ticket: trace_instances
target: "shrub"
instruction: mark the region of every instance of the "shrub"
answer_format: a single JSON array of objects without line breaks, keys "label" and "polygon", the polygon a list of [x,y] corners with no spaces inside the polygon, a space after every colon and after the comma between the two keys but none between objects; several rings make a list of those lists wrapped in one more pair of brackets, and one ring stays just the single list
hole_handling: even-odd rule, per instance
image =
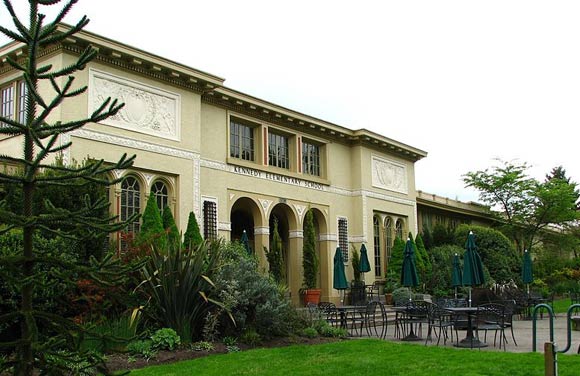
[{"label": "shrub", "polygon": [[163,226],[163,221],[154,195],[150,195],[147,202],[142,218],[142,225],[138,235],[139,243],[153,245],[159,250],[166,250],[167,237],[165,236],[165,232]]},{"label": "shrub", "polygon": [[157,352],[153,346],[153,342],[150,340],[138,340],[128,343],[127,350],[130,354],[140,356],[147,360],[154,358],[156,356]]},{"label": "shrub", "polygon": [[506,284],[513,280],[520,285],[521,279],[521,259],[511,241],[499,231],[491,228],[463,224],[457,227],[455,234],[455,244],[465,250],[465,245],[470,229],[476,236],[475,242],[485,268],[488,269],[491,280],[486,281],[486,285],[490,285],[494,281],[501,284]]},{"label": "shrub", "polygon": [[449,296],[453,290],[451,286],[451,282],[453,262],[453,257],[455,253],[462,256],[463,249],[455,245],[445,245],[432,248],[431,253],[431,258],[432,269],[430,279],[428,282],[429,291],[435,296]]},{"label": "shrub", "polygon": [[409,300],[410,294],[409,288],[405,287],[399,287],[393,291],[393,301],[396,306],[402,306],[406,304]]},{"label": "shrub", "polygon": [[179,336],[176,331],[170,328],[163,328],[157,330],[151,337],[153,347],[156,349],[165,350],[173,350],[177,348],[181,344],[181,340]]},{"label": "shrub", "polygon": [[[304,221],[303,262],[303,267],[304,275],[303,284],[305,289],[315,289],[317,286],[317,279],[319,271],[318,268],[319,261],[316,252],[316,237],[314,225],[314,216],[312,210],[309,209],[306,214]],[[275,225],[275,230],[277,230],[276,223]]]},{"label": "shrub", "polygon": [[302,336],[309,338],[315,338],[319,335],[317,330],[313,327],[309,327],[302,330]]},{"label": "shrub", "polygon": [[296,329],[292,326],[300,321],[296,319],[296,310],[292,308],[289,301],[281,294],[277,284],[271,278],[259,272],[257,260],[253,256],[249,256],[239,243],[230,243],[224,251],[226,255],[224,263],[214,281],[216,287],[220,292],[220,299],[223,303],[223,307],[230,309],[235,322],[235,326],[223,312],[219,312],[221,317],[220,324],[222,333],[227,335],[238,334],[248,328],[254,328],[261,336],[268,336],[287,335]]},{"label": "shrub", "polygon": [[197,248],[203,241],[195,215],[192,211],[189,214],[187,227],[186,231],[184,235],[184,248],[193,249]]},{"label": "shrub", "polygon": [[192,344],[192,346],[191,346],[194,351],[202,351],[209,352],[213,350],[214,350],[214,346],[210,342],[204,341],[200,341]]},{"label": "shrub", "polygon": [[248,329],[244,331],[240,337],[240,342],[241,342],[248,345],[252,347],[255,347],[262,343],[262,338],[259,333],[258,333],[253,329]]},{"label": "shrub", "polygon": [[180,246],[181,241],[181,237],[178,229],[173,215],[168,205],[163,211],[162,218],[163,227],[167,235],[167,239],[170,244],[174,247]]}]

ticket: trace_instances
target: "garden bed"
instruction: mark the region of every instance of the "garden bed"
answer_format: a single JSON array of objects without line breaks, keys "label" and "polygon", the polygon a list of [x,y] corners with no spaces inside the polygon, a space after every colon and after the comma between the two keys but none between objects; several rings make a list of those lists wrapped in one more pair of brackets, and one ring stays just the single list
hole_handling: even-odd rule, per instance
[{"label": "garden bed", "polygon": [[[149,366],[199,358],[211,355],[226,354],[227,350],[226,346],[221,342],[212,343],[214,349],[209,351],[198,351],[191,349],[182,348],[172,351],[159,351],[155,357],[149,360],[139,357],[133,357],[127,354],[108,354],[106,363],[107,367],[110,371],[126,370],[142,368]],[[241,351],[257,348],[270,348],[302,344],[319,344],[339,341],[342,339],[323,337],[310,338],[302,337],[285,337],[281,338],[276,338],[263,342],[257,346],[251,346],[243,344],[237,344]]]}]

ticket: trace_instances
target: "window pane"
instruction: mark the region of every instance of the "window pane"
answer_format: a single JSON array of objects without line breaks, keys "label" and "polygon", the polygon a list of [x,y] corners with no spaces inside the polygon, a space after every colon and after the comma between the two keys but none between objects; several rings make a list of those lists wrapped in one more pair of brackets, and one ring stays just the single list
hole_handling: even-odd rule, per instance
[{"label": "window pane", "polygon": [[288,138],[284,136],[273,133],[269,133],[268,137],[269,141],[269,165],[282,168],[289,169],[290,166],[289,161]]},{"label": "window pane", "polygon": [[[128,177],[122,182],[121,193],[121,220],[124,221],[134,214],[140,212],[140,186],[137,180],[132,177]],[[126,231],[135,233],[139,232],[140,225],[138,220],[129,224]]]},{"label": "window pane", "polygon": [[26,85],[24,81],[20,81],[18,87],[19,85],[19,91],[18,112],[18,120],[21,124],[26,122],[26,101],[27,89]]},{"label": "window pane", "polygon": [[252,127],[232,121],[230,123],[230,156],[236,158],[252,161],[254,160],[254,130]]},{"label": "window pane", "polygon": [[373,230],[374,252],[375,272],[375,276],[380,277],[382,273],[381,263],[380,232],[380,225],[378,217],[373,217]]},{"label": "window pane", "polygon": [[159,181],[156,181],[151,188],[151,194],[153,194],[156,200],[157,205],[162,215],[164,209],[168,204],[168,190],[166,186],[163,182]]},{"label": "window pane", "polygon": [[14,90],[13,86],[9,86],[1,89],[0,100],[1,100],[0,107],[0,115],[8,119],[12,119],[14,114]]},{"label": "window pane", "polygon": [[319,146],[305,142],[303,142],[302,154],[303,168],[303,173],[316,176],[320,176],[320,161]]}]

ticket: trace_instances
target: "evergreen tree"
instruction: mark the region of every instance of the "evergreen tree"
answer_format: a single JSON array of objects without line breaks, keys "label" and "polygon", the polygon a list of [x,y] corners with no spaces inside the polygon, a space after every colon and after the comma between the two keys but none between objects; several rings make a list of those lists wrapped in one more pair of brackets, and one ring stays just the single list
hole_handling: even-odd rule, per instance
[{"label": "evergreen tree", "polygon": [[388,273],[395,273],[400,277],[401,274],[404,255],[405,242],[399,237],[395,237],[392,250],[392,255],[388,265]]},{"label": "evergreen tree", "polygon": [[[316,253],[316,237],[314,225],[314,216],[312,210],[308,210],[305,217],[304,224],[303,256],[304,282],[304,287],[308,289],[315,289],[317,284],[318,266],[318,259]],[[277,231],[277,225],[275,222],[275,231]]]},{"label": "evergreen tree", "polygon": [[422,239],[426,250],[431,250],[433,247],[433,240],[432,235],[430,230],[427,226],[423,226],[423,232]]},{"label": "evergreen tree", "polygon": [[163,227],[167,235],[168,242],[172,246],[178,246],[180,243],[181,237],[174,218],[172,212],[168,206],[164,208],[162,217]]},{"label": "evergreen tree", "polygon": [[193,212],[190,212],[188,219],[187,229],[184,235],[184,248],[191,249],[196,249],[203,241],[195,215]]},{"label": "evergreen tree", "polygon": [[164,251],[166,248],[167,243],[163,223],[162,217],[155,198],[153,194],[149,196],[145,209],[142,216],[142,223],[138,237],[138,242],[141,244],[153,245],[157,246],[157,249]]},{"label": "evergreen tree", "polygon": [[416,252],[421,255],[421,258],[423,262],[423,268],[419,271],[420,275],[420,281],[430,281],[432,266],[431,259],[426,249],[422,237],[418,233],[415,239],[416,248]]},{"label": "evergreen tree", "polygon": [[[89,21],[85,16],[73,26],[62,26],[61,22],[77,0],[69,0],[50,23],[40,11],[40,6],[54,6],[60,0],[29,0],[29,26],[21,22],[14,10],[10,0],[4,0],[3,4],[13,21],[15,30],[0,25],[0,33],[25,46],[26,52],[20,57],[7,57],[6,62],[18,73],[25,84],[25,114],[24,118],[0,116],[0,136],[22,137],[21,157],[0,155],[0,164],[16,165],[21,169],[16,174],[9,171],[0,173],[0,184],[10,184],[22,190],[22,212],[10,211],[5,199],[0,204],[0,235],[15,229],[22,229],[23,242],[15,257],[1,257],[0,279],[9,282],[18,294],[15,299],[21,303],[17,310],[0,314],[0,327],[17,324],[21,329],[19,339],[8,343],[3,338],[0,347],[4,349],[16,354],[0,364],[0,373],[13,366],[16,375],[49,374],[66,374],[66,370],[58,369],[52,359],[61,359],[61,365],[73,358],[94,362],[95,358],[89,358],[75,347],[81,328],[68,318],[42,311],[33,299],[36,289],[48,288],[45,281],[52,276],[72,284],[78,277],[92,279],[98,283],[112,285],[120,283],[129,271],[108,255],[100,261],[92,258],[88,265],[81,265],[58,255],[46,255],[42,249],[33,248],[33,237],[41,230],[59,237],[79,239],[79,232],[108,233],[118,231],[137,218],[131,217],[125,223],[115,222],[116,218],[103,218],[96,214],[109,205],[105,197],[93,201],[85,194],[81,209],[62,209],[46,198],[41,210],[33,205],[47,188],[94,183],[105,185],[116,184],[119,180],[108,180],[101,178],[110,172],[132,166],[134,157],[122,156],[117,163],[105,164],[103,160],[93,161],[84,167],[53,166],[45,161],[70,147],[72,142],[60,143],[61,136],[82,127],[88,123],[97,123],[117,113],[124,106],[108,98],[88,118],[51,122],[53,114],[66,99],[82,95],[87,87],[75,87],[73,74],[83,69],[98,54],[90,45],[64,68],[39,64],[39,58],[47,47],[57,45],[83,29]],[[41,171],[54,171],[59,173],[40,175]],[[38,270],[48,270],[49,276]]]}]

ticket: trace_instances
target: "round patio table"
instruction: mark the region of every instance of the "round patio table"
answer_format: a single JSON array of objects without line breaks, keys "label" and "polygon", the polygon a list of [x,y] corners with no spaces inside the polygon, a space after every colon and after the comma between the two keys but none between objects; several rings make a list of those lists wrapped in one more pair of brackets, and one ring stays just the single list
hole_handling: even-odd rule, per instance
[{"label": "round patio table", "polygon": [[472,319],[474,314],[477,313],[478,307],[446,307],[445,310],[454,314],[467,314],[467,332],[466,337],[454,345],[455,347],[468,348],[481,348],[486,347],[489,345],[482,341],[480,341],[478,337],[474,335],[473,330]]}]

